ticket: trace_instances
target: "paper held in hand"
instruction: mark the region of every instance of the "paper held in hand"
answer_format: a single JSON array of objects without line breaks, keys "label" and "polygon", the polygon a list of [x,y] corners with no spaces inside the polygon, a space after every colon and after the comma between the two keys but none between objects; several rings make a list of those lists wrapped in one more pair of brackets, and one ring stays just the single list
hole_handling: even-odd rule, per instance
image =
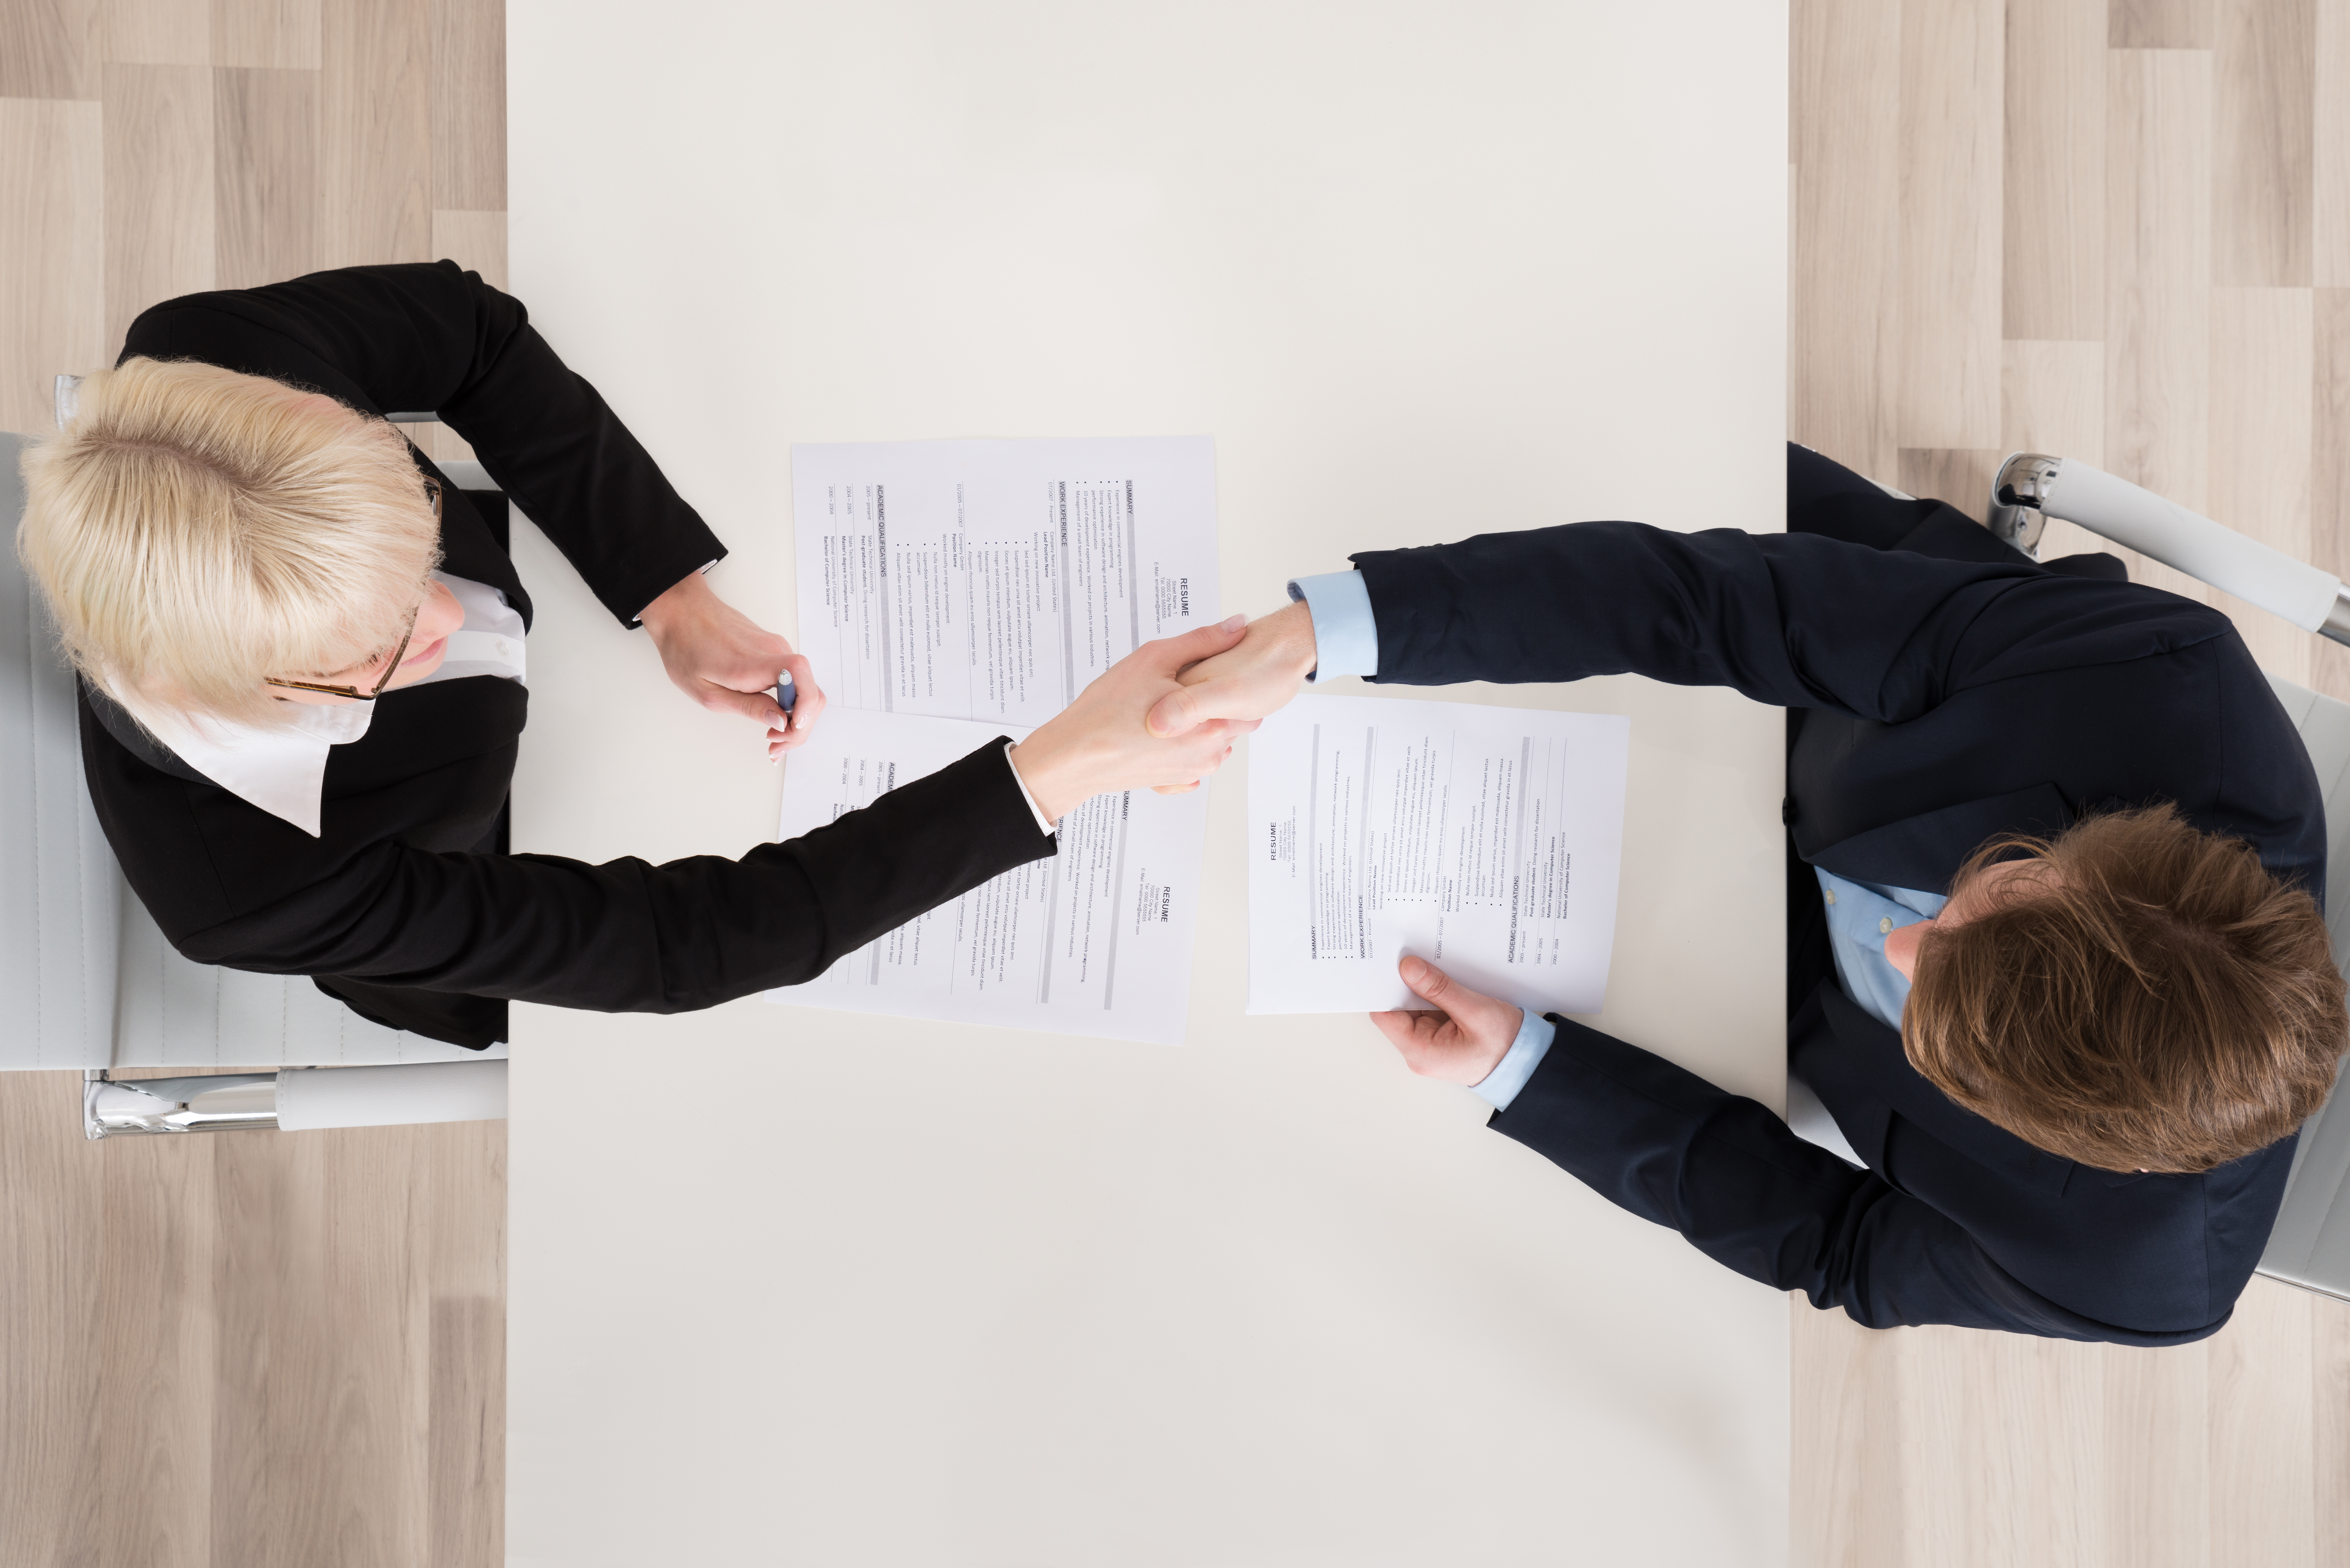
[{"label": "paper held in hand", "polygon": [[1628,718],[1532,709],[1363,697],[1304,696],[1271,718],[1249,739],[1250,1012],[1258,1014],[1424,1007],[1396,972],[1402,955],[1422,956],[1476,990],[1537,1009],[1590,1015],[1603,1007],[1614,932],[1628,758]]}]

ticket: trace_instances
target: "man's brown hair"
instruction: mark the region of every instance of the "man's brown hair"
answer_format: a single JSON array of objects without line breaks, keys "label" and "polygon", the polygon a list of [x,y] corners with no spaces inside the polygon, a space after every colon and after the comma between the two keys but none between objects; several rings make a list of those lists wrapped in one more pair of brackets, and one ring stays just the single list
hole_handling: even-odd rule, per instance
[{"label": "man's brown hair", "polygon": [[2314,899],[2268,873],[2249,843],[2196,829],[2167,805],[2088,817],[2053,839],[2005,836],[1978,848],[1950,884],[1955,898],[1992,862],[2030,857],[2046,869],[2020,874],[1991,895],[1991,907],[1948,928],[1933,928],[1921,943],[1902,1025],[1909,1062],[1954,1101],[2040,1147],[2094,1167],[2120,1171],[2203,1172],[2287,1137],[2324,1102],[2350,1033],[2343,979],[2333,963],[2327,929]]}]

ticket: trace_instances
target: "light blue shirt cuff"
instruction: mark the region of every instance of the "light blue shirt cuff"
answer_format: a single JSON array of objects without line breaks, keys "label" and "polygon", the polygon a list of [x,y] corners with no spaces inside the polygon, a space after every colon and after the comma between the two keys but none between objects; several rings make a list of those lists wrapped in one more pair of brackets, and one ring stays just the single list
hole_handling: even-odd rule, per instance
[{"label": "light blue shirt cuff", "polygon": [[1378,669],[1378,639],[1376,623],[1365,582],[1357,570],[1346,571],[1293,579],[1286,585],[1291,600],[1304,600],[1308,606],[1316,641],[1317,669],[1306,678],[1311,680],[1326,676],[1374,676]]},{"label": "light blue shirt cuff", "polygon": [[1555,1026],[1532,1007],[1525,1007],[1520,1029],[1508,1053],[1485,1078],[1471,1087],[1472,1092],[1498,1111],[1506,1110],[1544,1059],[1555,1038]]}]

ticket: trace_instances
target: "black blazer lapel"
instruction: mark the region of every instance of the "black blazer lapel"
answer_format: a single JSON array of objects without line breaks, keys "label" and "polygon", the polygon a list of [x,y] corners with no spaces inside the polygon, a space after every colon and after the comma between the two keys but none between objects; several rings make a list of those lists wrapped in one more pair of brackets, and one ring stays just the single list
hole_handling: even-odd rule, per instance
[{"label": "black blazer lapel", "polygon": [[1991,837],[2011,832],[2053,836],[2072,824],[2073,814],[2053,784],[2043,783],[2010,794],[1965,802],[1890,823],[1804,855],[1806,861],[1848,879],[1939,894],[1948,893],[1950,877],[1971,852]]}]

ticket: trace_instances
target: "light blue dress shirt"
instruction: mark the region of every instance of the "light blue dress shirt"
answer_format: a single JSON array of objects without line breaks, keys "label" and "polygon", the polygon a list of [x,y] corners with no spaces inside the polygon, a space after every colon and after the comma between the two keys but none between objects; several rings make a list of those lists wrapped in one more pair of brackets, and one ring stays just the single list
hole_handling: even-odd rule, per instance
[{"label": "light blue dress shirt", "polygon": [[[1884,940],[1893,930],[1938,916],[1947,898],[1940,895],[1848,880],[1814,867],[1822,890],[1839,986],[1857,1005],[1898,1031],[1910,984],[1884,956]],[[1293,579],[1287,586],[1291,599],[1307,603],[1316,639],[1317,668],[1310,677],[1376,674],[1378,668],[1377,627],[1367,587],[1359,573],[1352,570]],[[1471,1090],[1497,1110],[1506,1109],[1541,1063],[1555,1039],[1555,1028],[1533,1007],[1524,1007],[1521,1028],[1506,1056]]]}]

